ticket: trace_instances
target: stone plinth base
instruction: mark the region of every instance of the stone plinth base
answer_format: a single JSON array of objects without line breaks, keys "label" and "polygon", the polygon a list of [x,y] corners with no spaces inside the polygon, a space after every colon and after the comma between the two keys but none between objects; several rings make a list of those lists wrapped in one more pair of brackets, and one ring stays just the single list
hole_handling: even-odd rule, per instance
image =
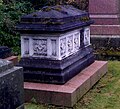
[{"label": "stone plinth base", "polygon": [[73,107],[80,98],[96,83],[107,71],[107,62],[103,61],[95,61],[95,62],[82,71],[66,83],[63,85],[58,85],[48,84],[38,83],[26,82],[24,83],[25,95],[25,100],[26,102],[30,102],[30,100],[34,98],[38,103],[44,103],[58,105],[70,107]]},{"label": "stone plinth base", "polygon": [[58,60],[44,59],[43,57],[43,59],[35,57],[25,57],[21,58],[20,63],[19,61],[19,66],[22,66],[24,70],[24,81],[27,82],[49,83],[58,84],[63,84],[70,80],[70,79],[76,75],[82,70],[88,66],[92,63],[94,62],[94,57],[92,48],[89,46],[84,48],[83,48],[79,50],[79,51],[72,55],[62,60]]}]

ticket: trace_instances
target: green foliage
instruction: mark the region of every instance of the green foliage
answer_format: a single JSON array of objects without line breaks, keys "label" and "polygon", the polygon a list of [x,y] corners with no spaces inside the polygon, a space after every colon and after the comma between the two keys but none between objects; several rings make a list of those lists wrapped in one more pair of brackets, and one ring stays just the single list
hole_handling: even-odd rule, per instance
[{"label": "green foliage", "polygon": [[19,34],[15,31],[15,26],[18,22],[20,17],[25,14],[31,13],[33,10],[33,8],[32,8],[30,3],[28,2],[17,2],[13,1],[8,3],[4,2],[2,2],[2,0],[0,2],[0,45],[4,45],[13,48],[11,47],[16,47],[20,46],[20,38]]},{"label": "green foliage", "polygon": [[31,4],[32,3],[34,8],[37,9],[39,9],[45,6],[50,6],[53,5],[51,6],[58,4],[60,4],[60,1],[58,0],[31,0]]},{"label": "green foliage", "polygon": [[3,1],[1,0],[0,1],[0,5],[2,5]]},{"label": "green foliage", "polygon": [[54,5],[65,4],[72,5],[79,9],[88,11],[88,8],[89,0],[78,0],[80,1],[74,0],[30,0],[32,3],[34,8],[37,9],[41,8],[47,5],[48,6]]}]

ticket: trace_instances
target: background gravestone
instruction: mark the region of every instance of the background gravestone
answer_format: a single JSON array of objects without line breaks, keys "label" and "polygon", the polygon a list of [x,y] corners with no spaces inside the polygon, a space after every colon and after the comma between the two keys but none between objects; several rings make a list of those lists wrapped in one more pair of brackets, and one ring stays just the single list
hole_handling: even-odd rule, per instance
[{"label": "background gravestone", "polygon": [[24,104],[23,93],[24,95],[23,91],[24,93],[23,86],[23,79],[22,68],[20,67],[13,67],[13,65],[10,61],[4,60],[0,60],[0,109],[24,109],[23,102]]},{"label": "background gravestone", "polygon": [[118,48],[119,50],[120,38],[120,16],[119,18],[120,12],[120,0],[89,0],[89,10],[90,16],[93,20],[94,18],[95,23],[91,26],[91,31],[92,43],[98,48],[103,47],[107,47],[108,49],[112,48],[116,49]]}]

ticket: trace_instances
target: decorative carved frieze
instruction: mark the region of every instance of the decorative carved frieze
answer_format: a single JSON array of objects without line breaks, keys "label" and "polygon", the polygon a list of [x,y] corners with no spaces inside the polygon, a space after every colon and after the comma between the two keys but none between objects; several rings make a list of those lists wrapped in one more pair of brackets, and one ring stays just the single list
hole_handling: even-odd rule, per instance
[{"label": "decorative carved frieze", "polygon": [[76,33],[74,36],[74,50],[76,50],[74,51],[79,50],[80,46],[80,33]]},{"label": "decorative carved frieze", "polygon": [[43,56],[47,56],[47,39],[33,39],[33,51],[34,55],[40,56],[38,55]]},{"label": "decorative carved frieze", "polygon": [[73,35],[71,35],[67,37],[67,50],[68,54],[71,54],[73,51]]},{"label": "decorative carved frieze", "polygon": [[[84,46],[89,46],[90,44],[90,32],[89,28],[85,28],[83,31],[83,33],[82,34],[80,29],[65,33],[66,34],[61,34],[61,35],[59,34],[53,37],[42,37],[40,34],[38,37],[32,36],[34,35],[29,36],[25,36],[21,39],[24,41],[22,41],[24,46],[22,46],[22,50],[24,55],[22,56],[28,56],[39,57],[50,58],[59,60],[63,60],[62,59],[67,57],[78,51],[82,46],[81,47],[82,42]],[[83,34],[83,38],[81,37]]]}]

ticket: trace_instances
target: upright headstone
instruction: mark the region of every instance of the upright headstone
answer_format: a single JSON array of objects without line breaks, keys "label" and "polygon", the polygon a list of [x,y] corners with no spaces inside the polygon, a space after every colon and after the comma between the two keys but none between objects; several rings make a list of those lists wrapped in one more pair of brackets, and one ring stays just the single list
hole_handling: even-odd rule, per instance
[{"label": "upright headstone", "polygon": [[24,109],[24,104],[23,106],[24,100],[24,95],[23,91],[24,93],[23,84],[23,77],[22,68],[20,67],[14,67],[12,63],[12,62],[5,60],[0,60],[0,109]]}]

